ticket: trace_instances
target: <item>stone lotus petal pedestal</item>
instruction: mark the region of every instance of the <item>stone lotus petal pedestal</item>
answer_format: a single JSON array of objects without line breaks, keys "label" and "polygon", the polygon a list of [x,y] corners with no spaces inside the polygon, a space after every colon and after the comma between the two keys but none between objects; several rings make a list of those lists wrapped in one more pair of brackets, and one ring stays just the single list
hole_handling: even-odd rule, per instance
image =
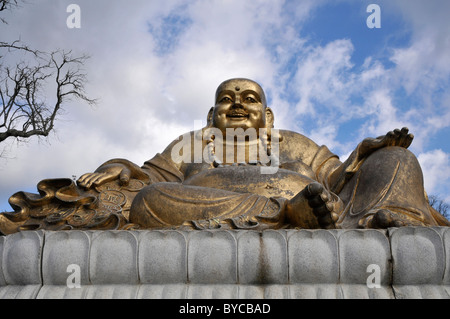
[{"label": "stone lotus petal pedestal", "polygon": [[[233,298],[346,298],[450,298],[450,229],[446,227],[404,227],[385,230],[312,230],[224,231],[179,231],[175,230],[127,231],[25,231],[0,238],[0,298],[206,298],[210,299]],[[72,272],[68,265],[77,265],[79,269],[79,288],[68,286],[68,279]],[[373,275],[370,265],[376,265],[379,272],[378,288],[367,284],[369,276]]]}]

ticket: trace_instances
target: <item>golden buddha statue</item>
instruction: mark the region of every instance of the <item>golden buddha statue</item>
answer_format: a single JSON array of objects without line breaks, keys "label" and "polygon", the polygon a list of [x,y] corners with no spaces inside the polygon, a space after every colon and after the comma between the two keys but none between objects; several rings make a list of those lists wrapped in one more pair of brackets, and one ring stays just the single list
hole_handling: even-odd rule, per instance
[{"label": "golden buddha statue", "polygon": [[6,234],[19,230],[34,229],[149,229],[166,228],[189,229],[219,229],[340,228],[383,228],[416,225],[427,226],[450,225],[448,221],[430,206],[424,189],[422,171],[416,157],[407,149],[414,138],[407,128],[397,129],[379,137],[364,139],[344,163],[325,146],[320,146],[305,136],[291,131],[274,129],[274,114],[267,105],[264,92],[258,83],[248,79],[229,79],[218,86],[215,98],[215,106],[209,110],[206,127],[187,133],[175,140],[163,151],[144,163],[141,167],[125,159],[113,159],[100,166],[95,172],[85,174],[75,183],[69,179],[43,180],[38,185],[39,195],[18,192],[10,198],[10,203],[16,212],[0,214],[0,230]]}]

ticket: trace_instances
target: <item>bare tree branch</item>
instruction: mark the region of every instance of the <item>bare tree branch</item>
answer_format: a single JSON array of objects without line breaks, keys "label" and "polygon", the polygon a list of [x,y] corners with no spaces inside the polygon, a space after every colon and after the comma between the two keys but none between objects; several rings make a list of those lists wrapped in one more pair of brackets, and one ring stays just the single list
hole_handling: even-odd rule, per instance
[{"label": "bare tree branch", "polygon": [[11,7],[19,5],[17,0],[0,0],[0,12],[6,10],[10,9]]},{"label": "bare tree branch", "polygon": [[30,49],[28,46],[21,44],[20,40],[15,40],[14,42],[10,43],[0,41],[0,49],[7,49],[8,52],[12,52],[14,50],[20,50],[25,51],[31,53],[37,58],[41,58],[41,55],[44,55],[44,53],[40,51]]},{"label": "bare tree branch", "polygon": [[[18,6],[18,1],[16,0],[0,0],[0,12],[11,9]],[[7,24],[7,21],[3,18],[0,17],[0,22]]]}]

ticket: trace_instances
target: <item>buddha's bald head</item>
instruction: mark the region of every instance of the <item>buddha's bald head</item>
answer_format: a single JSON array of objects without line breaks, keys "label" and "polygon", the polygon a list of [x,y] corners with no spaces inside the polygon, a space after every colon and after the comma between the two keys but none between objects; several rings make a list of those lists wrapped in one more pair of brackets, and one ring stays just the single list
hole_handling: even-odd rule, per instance
[{"label": "buddha's bald head", "polygon": [[261,102],[264,106],[267,106],[266,99],[264,91],[260,85],[256,82],[252,80],[245,78],[232,78],[234,79],[229,79],[221,83],[218,87],[216,91],[215,99],[216,105],[220,95],[222,91],[228,90],[238,92],[243,92],[246,90],[250,90],[254,91],[259,95]]}]

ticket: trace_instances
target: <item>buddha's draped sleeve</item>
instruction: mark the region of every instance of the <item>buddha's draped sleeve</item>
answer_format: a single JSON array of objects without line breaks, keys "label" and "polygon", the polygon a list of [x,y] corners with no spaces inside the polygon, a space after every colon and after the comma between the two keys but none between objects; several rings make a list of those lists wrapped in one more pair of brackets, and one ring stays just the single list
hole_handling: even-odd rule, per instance
[{"label": "buddha's draped sleeve", "polygon": [[326,184],[328,179],[329,174],[337,168],[341,163],[337,155],[333,154],[326,146],[322,145],[319,148],[312,161],[310,165],[312,169],[316,176],[316,180],[322,184]]},{"label": "buddha's draped sleeve", "polygon": [[337,155],[333,154],[325,145],[320,146],[310,165],[316,176],[316,180],[325,186],[329,190],[336,194],[338,194],[351,177],[358,171],[367,156],[361,156],[359,151],[360,145],[356,148],[346,160],[342,163]]},{"label": "buddha's draped sleeve", "polygon": [[149,184],[160,182],[183,182],[184,178],[183,174],[176,166],[173,162],[164,155],[158,153],[151,159],[145,162],[143,166],[142,165],[142,170],[146,173],[149,178]]},{"label": "buddha's draped sleeve", "polygon": [[327,185],[330,190],[337,194],[341,191],[344,186],[353,176],[359,169],[371,152],[362,152],[361,147],[362,143],[360,143],[347,159],[342,163],[338,161],[338,163],[334,160],[328,163],[324,167],[320,172],[320,176],[324,179],[324,185]]}]

